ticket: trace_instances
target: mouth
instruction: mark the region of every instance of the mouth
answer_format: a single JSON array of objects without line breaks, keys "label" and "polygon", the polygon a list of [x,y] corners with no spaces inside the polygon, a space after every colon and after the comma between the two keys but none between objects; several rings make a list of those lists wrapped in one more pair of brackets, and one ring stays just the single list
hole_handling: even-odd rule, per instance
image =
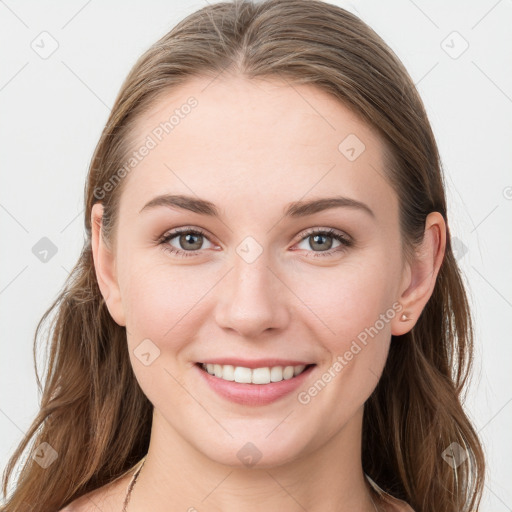
[{"label": "mouth", "polygon": [[268,385],[272,383],[277,383],[282,381],[294,379],[306,372],[317,364],[302,364],[281,366],[279,365],[250,368],[242,366],[237,366],[228,364],[224,365],[220,364],[196,362],[196,365],[200,370],[222,381],[233,382],[241,384]]},{"label": "mouth", "polygon": [[[301,363],[301,361],[279,360],[265,360],[265,364],[272,364],[272,366],[262,366],[263,361],[244,361],[245,366],[235,366],[235,364],[242,364],[242,360],[225,359],[217,362],[199,362],[194,365],[201,382],[205,384],[218,396],[225,400],[245,406],[265,406],[277,401],[292,396],[299,387],[306,385],[317,364],[290,364],[293,363]],[[219,364],[221,362],[234,364]],[[280,362],[281,366],[275,363]]]}]

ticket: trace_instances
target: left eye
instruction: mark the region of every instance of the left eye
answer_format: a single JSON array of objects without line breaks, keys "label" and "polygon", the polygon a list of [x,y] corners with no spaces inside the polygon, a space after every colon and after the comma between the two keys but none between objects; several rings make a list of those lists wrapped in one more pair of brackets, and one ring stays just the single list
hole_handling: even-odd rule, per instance
[{"label": "left eye", "polygon": [[340,246],[348,245],[348,240],[344,237],[334,232],[328,231],[314,231],[303,238],[300,243],[306,243],[307,246],[301,248],[306,250],[313,249],[319,249],[313,252],[336,252],[329,250],[333,248],[333,241],[337,241],[338,245],[334,247],[336,248]]},{"label": "left eye", "polygon": [[[306,247],[306,250],[319,248],[319,251],[313,250],[312,257],[326,257],[335,255],[344,251],[353,245],[352,239],[346,235],[342,234],[331,228],[325,229],[313,229],[304,234],[300,243],[306,243],[310,247]],[[334,239],[340,243],[332,249],[332,241],[328,239]]]}]

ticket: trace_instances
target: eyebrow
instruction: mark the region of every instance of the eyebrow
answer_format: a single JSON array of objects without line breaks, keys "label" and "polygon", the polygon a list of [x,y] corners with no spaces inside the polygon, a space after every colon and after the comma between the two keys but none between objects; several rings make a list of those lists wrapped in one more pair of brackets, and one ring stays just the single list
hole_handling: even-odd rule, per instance
[{"label": "eyebrow", "polygon": [[[375,219],[375,214],[366,204],[351,198],[340,196],[336,196],[302,201],[298,201],[290,203],[285,206],[284,215],[288,217],[296,218],[308,216],[329,209],[339,207],[345,207],[357,209],[366,213]],[[197,197],[182,195],[165,194],[156,197],[152,199],[141,209],[139,213],[162,206],[170,208],[177,208],[187,210],[195,213],[215,217],[220,217],[220,213],[214,203]]]}]

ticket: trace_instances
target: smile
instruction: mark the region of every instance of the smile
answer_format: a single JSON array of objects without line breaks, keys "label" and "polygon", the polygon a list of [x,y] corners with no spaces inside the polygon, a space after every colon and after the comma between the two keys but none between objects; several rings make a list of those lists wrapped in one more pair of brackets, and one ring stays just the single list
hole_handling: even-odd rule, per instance
[{"label": "smile", "polygon": [[249,384],[255,384],[262,385],[291,379],[299,375],[307,369],[310,365],[279,366],[252,368],[240,366],[198,363],[202,369],[211,375],[226,381]]}]

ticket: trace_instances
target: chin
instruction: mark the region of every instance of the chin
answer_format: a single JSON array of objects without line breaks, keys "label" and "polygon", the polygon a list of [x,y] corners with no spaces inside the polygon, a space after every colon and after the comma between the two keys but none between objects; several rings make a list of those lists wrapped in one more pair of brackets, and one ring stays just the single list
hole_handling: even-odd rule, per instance
[{"label": "chin", "polygon": [[221,444],[212,446],[211,444],[199,449],[205,456],[218,463],[228,466],[243,469],[263,469],[275,467],[288,463],[300,457],[302,452],[301,443],[293,436],[286,433],[282,437],[275,432],[268,436],[269,430],[264,433],[260,430],[252,436],[249,428],[239,437],[232,431],[233,437]]}]

